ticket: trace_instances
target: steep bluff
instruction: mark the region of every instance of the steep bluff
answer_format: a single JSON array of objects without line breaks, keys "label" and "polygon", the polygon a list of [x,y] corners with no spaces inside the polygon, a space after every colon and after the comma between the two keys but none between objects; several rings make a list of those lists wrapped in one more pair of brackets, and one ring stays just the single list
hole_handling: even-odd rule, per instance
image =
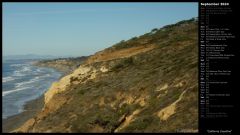
[{"label": "steep bluff", "polygon": [[171,25],[166,26],[160,29],[154,29],[150,32],[138,37],[135,37],[127,41],[122,41],[116,44],[111,47],[98,52],[84,61],[78,68],[55,83],[51,87],[45,94],[45,105],[41,112],[36,116],[28,121],[13,132],[198,132],[198,75],[198,23],[196,19],[190,19]]},{"label": "steep bluff", "polygon": [[42,67],[48,67],[56,69],[61,72],[62,72],[66,75],[72,72],[73,71],[89,57],[87,56],[81,56],[83,57],[69,58],[62,58],[47,60],[42,60],[35,63],[34,64],[34,65]]}]

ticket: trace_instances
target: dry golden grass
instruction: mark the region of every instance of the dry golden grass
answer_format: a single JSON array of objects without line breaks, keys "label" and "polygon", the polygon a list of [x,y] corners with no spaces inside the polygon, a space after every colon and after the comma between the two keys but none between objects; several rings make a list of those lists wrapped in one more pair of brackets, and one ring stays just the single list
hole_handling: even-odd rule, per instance
[{"label": "dry golden grass", "polygon": [[140,46],[129,48],[118,50],[111,52],[101,52],[96,54],[88,59],[86,62],[88,64],[96,62],[106,61],[115,59],[120,58],[124,58],[132,56],[137,54],[146,52],[155,48],[157,46],[153,45],[149,45],[147,46]]}]

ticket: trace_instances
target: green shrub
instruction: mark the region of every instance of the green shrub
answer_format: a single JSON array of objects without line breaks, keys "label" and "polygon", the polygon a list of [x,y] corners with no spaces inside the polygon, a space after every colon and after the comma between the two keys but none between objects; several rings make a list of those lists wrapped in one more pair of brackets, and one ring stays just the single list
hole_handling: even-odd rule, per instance
[{"label": "green shrub", "polygon": [[127,58],[126,58],[120,61],[112,67],[112,68],[113,71],[117,71],[128,66],[133,64],[134,62],[133,63],[133,58],[131,57]]},{"label": "green shrub", "polygon": [[152,122],[153,120],[153,116],[151,115],[146,115],[148,116],[143,116],[137,119],[131,123],[130,124],[125,130],[126,131],[142,131],[148,127]]},{"label": "green shrub", "polygon": [[159,30],[156,28],[155,28],[151,30],[151,32],[155,32]]},{"label": "green shrub", "polygon": [[179,36],[175,36],[172,40],[172,42],[184,41],[192,39],[187,35],[177,35]]},{"label": "green shrub", "polygon": [[70,79],[70,83],[75,82],[73,81],[77,81],[80,80],[76,77],[71,77]]}]

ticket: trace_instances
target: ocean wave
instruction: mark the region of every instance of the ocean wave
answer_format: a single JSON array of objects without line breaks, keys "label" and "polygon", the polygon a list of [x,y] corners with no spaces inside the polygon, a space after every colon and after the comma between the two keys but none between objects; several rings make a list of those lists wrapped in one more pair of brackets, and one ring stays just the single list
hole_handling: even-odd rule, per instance
[{"label": "ocean wave", "polygon": [[10,67],[19,67],[24,66],[29,64],[11,64]]},{"label": "ocean wave", "polygon": [[24,67],[19,70],[17,70],[13,72],[13,76],[25,76],[26,74],[26,72],[30,72],[31,70],[31,68],[27,66]]},{"label": "ocean wave", "polygon": [[47,75],[40,76],[40,78],[44,78],[52,76],[49,74],[45,74]]},{"label": "ocean wave", "polygon": [[42,72],[42,69],[37,69],[36,72]]},{"label": "ocean wave", "polygon": [[37,68],[35,72],[40,73],[45,73],[46,72],[44,68]]},{"label": "ocean wave", "polygon": [[23,65],[24,64],[14,64],[10,65],[10,67],[19,67]]},{"label": "ocean wave", "polygon": [[39,75],[44,73],[45,72],[40,69],[34,69],[36,70],[32,71],[32,74],[35,75]]},{"label": "ocean wave", "polygon": [[40,77],[36,77],[28,81],[17,83],[15,84],[16,88],[18,88],[24,85],[30,84],[36,82],[37,80],[38,82]]},{"label": "ocean wave", "polygon": [[26,66],[22,68],[21,72],[24,72],[31,71],[31,68],[28,66]]},{"label": "ocean wave", "polygon": [[8,77],[4,77],[2,78],[2,82],[7,82],[15,80],[16,79],[10,76]]},{"label": "ocean wave", "polygon": [[23,88],[18,88],[13,90],[5,91],[2,92],[2,96],[5,96],[11,93],[24,90],[31,88],[33,87],[21,87]]},{"label": "ocean wave", "polygon": [[14,71],[13,76],[17,76],[17,77],[21,76],[25,76],[27,74],[24,74],[19,71]]}]

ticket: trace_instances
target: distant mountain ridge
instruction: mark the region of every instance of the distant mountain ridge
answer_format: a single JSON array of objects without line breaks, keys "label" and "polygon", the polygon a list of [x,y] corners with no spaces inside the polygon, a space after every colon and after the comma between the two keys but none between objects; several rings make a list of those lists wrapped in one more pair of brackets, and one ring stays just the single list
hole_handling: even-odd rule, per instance
[{"label": "distant mountain ridge", "polygon": [[46,55],[31,54],[26,54],[24,55],[5,55],[4,54],[3,59],[9,60],[7,59],[17,59],[15,60],[20,59],[34,59],[32,60],[37,59],[52,59],[63,58],[74,57],[72,56],[60,56]]},{"label": "distant mountain ridge", "polygon": [[57,56],[47,55],[42,55],[30,54],[26,54],[24,55],[6,55],[2,57],[5,59],[17,59],[15,60],[20,59],[50,59],[57,58]]}]

